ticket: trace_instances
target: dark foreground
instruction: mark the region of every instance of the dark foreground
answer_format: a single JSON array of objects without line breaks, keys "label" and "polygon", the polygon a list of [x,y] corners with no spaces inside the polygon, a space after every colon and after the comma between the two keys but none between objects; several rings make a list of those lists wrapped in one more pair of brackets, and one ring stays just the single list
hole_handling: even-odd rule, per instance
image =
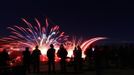
[{"label": "dark foreground", "polygon": [[[119,69],[106,69],[108,70],[103,70],[102,73],[102,75],[134,75],[134,69],[121,70]],[[85,71],[87,72],[79,73],[54,73],[50,74],[41,72],[43,73],[34,74],[36,73],[26,74],[29,75],[64,75],[62,74],[67,75],[76,75],[74,74],[81,75],[96,75],[96,72],[94,71]]]},{"label": "dark foreground", "polygon": [[[84,65],[83,70],[82,70],[79,72],[74,72],[73,67],[72,66],[68,66],[67,68],[67,72],[65,73],[61,73],[60,70],[59,63],[56,63],[56,71],[51,73],[48,73],[48,68],[47,64],[41,64],[40,67],[40,72],[38,73],[33,73],[32,70],[29,74],[27,71],[26,75],[96,75],[96,69],[93,67],[92,66],[89,70],[87,66],[88,65]],[[99,75],[134,75],[134,69],[130,68],[121,68],[123,69],[119,68],[102,68],[101,70],[101,74]],[[17,70],[18,74],[15,75],[23,75],[24,75],[22,70],[19,71],[19,68],[15,69]],[[11,74],[2,74],[5,75],[13,75],[15,74],[9,73]]]}]

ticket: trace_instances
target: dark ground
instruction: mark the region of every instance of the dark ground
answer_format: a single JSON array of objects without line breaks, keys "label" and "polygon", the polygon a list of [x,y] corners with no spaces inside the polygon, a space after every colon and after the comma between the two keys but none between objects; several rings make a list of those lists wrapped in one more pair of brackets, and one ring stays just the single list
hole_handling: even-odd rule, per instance
[{"label": "dark ground", "polygon": [[[27,75],[96,75],[96,72],[93,68],[92,70],[90,69],[91,70],[87,69],[87,65],[84,65],[83,70],[84,71],[76,73],[73,71],[73,67],[72,66],[68,66],[67,68],[67,72],[65,73],[61,73],[60,70],[58,62],[56,65],[56,71],[57,72],[48,74],[47,69],[47,65],[46,64],[42,64],[40,67],[41,72],[39,73],[27,73]],[[124,69],[120,69],[114,68],[113,69],[111,68],[107,69],[102,69],[102,73],[101,71],[102,75],[134,75],[134,69],[129,69],[131,68],[127,69],[128,68]]]}]

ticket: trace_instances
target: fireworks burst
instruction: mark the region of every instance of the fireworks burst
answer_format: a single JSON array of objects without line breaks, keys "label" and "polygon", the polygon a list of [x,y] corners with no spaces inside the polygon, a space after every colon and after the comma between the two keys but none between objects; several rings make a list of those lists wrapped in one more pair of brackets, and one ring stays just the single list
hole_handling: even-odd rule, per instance
[{"label": "fireworks burst", "polygon": [[65,46],[68,51],[68,57],[71,57],[73,55],[73,51],[75,47],[80,46],[82,50],[82,57],[85,58],[85,54],[84,53],[88,47],[89,48],[91,45],[91,44],[95,43],[97,41],[107,39],[107,37],[97,37],[86,40],[81,39],[83,38],[78,39],[80,38],[77,39],[75,36],[71,41],[67,41],[65,44]]},{"label": "fireworks burst", "polygon": [[57,46],[59,45],[67,40],[68,36],[64,35],[65,34],[64,32],[60,32],[59,27],[60,26],[56,25],[51,28],[49,26],[47,18],[45,21],[46,25],[42,26],[44,25],[41,25],[41,24],[37,18],[35,18],[35,20],[37,24],[35,25],[33,25],[25,19],[23,17],[22,20],[26,23],[27,27],[24,28],[24,27],[19,26],[15,25],[14,27],[8,27],[8,29],[10,29],[12,34],[9,36],[2,39],[0,40],[3,41],[7,42],[7,41],[11,44],[15,43],[16,44],[15,47],[17,44],[22,45],[18,47],[25,47],[27,46],[31,48],[32,49],[37,45],[38,45],[40,50],[41,50],[42,54],[46,54],[47,49],[48,49],[50,44],[54,44],[55,48],[59,47]]},{"label": "fireworks burst", "polygon": [[59,29],[60,29],[58,25],[56,25],[52,27],[50,27],[50,26],[47,19],[45,21],[45,25],[42,25],[36,17],[35,20],[36,24],[34,25],[33,25],[25,19],[23,17],[22,20],[26,25],[26,27],[24,27],[16,25],[12,27],[8,27],[8,28],[11,32],[11,35],[7,36],[9,37],[5,37],[1,39],[0,38],[0,42],[3,42],[4,43],[3,47],[5,48],[9,48],[10,50],[21,51],[19,50],[24,50],[25,47],[30,47],[31,50],[33,50],[36,45],[38,45],[40,50],[41,50],[41,52],[44,57],[40,58],[44,61],[45,60],[47,60],[45,55],[46,55],[48,49],[50,44],[53,44],[56,50],[57,53],[57,49],[58,50],[61,43],[64,44],[64,45],[68,52],[68,57],[71,57],[73,55],[73,51],[75,47],[79,45],[81,47],[82,51],[82,57],[84,58],[85,56],[84,51],[89,47],[90,47],[91,44],[99,40],[108,39],[105,37],[97,37],[86,40],[84,40],[81,38],[79,38],[73,37],[72,40],[68,40],[68,37],[70,36],[65,35],[65,33],[60,31]]}]

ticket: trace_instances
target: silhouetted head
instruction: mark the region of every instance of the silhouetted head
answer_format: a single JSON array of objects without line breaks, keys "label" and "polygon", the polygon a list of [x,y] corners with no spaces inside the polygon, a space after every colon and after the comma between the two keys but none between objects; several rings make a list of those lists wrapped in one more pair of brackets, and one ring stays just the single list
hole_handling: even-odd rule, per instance
[{"label": "silhouetted head", "polygon": [[63,43],[62,45],[61,43],[60,48],[64,48]]},{"label": "silhouetted head", "polygon": [[75,47],[75,50],[77,50],[77,47]]},{"label": "silhouetted head", "polygon": [[29,47],[26,47],[25,50],[28,51],[29,51]]},{"label": "silhouetted head", "polygon": [[36,49],[38,49],[38,46],[36,46]]},{"label": "silhouetted head", "polygon": [[77,47],[79,51],[81,49],[82,48],[78,45]]},{"label": "silhouetted head", "polygon": [[50,47],[53,48],[54,48],[53,44],[50,44]]}]

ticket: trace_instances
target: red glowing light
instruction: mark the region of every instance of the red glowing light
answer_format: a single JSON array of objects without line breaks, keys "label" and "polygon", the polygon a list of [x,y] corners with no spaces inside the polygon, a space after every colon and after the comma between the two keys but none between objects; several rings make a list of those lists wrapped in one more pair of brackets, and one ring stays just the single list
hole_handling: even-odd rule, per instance
[{"label": "red glowing light", "polygon": [[[74,39],[72,40],[68,40],[68,37],[70,36],[65,35],[65,32],[60,32],[59,27],[58,25],[51,27],[49,27],[48,19],[45,20],[46,25],[44,26],[40,23],[38,19],[35,18],[36,24],[37,25],[33,25],[25,19],[23,18],[21,19],[25,22],[27,27],[16,26],[12,27],[9,27],[7,28],[11,30],[11,35],[7,36],[9,37],[5,37],[1,39],[0,38],[0,42],[4,43],[1,45],[5,48],[7,48],[14,51],[18,51],[22,52],[25,48],[26,47],[30,47],[31,52],[37,44],[39,46],[39,50],[40,49],[42,54],[40,58],[41,58],[41,61],[47,61],[47,57],[46,54],[50,44],[54,44],[54,48],[56,49],[56,53],[59,48],[60,44],[64,44],[64,45],[68,52],[68,55],[66,55],[70,58],[73,56],[73,51],[75,47],[79,45],[81,47],[82,51],[82,55],[83,59],[85,57],[84,52],[88,47],[90,47],[91,44],[99,40],[108,39],[105,37],[97,37],[86,40],[79,39],[79,40]],[[56,55],[56,60],[54,61],[58,61],[60,60]],[[18,56],[16,59],[16,60],[20,60]],[[69,59],[66,61],[70,61],[71,60]],[[19,55],[14,54],[17,56]],[[9,53],[11,53],[10,51]],[[20,55],[21,57],[21,54]]]}]

